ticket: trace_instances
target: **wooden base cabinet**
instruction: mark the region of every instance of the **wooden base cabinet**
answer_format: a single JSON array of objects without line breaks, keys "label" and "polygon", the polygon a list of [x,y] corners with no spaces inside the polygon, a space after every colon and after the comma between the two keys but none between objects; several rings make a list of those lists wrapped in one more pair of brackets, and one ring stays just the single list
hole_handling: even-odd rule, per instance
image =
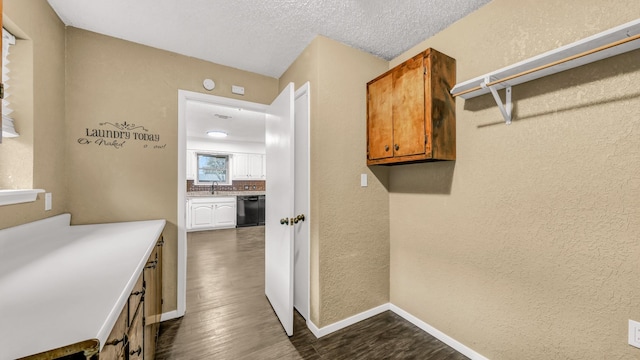
[{"label": "wooden base cabinet", "polygon": [[129,316],[128,305],[125,305],[125,309],[122,311],[100,353],[100,359],[127,359],[126,354],[128,342],[128,314]]},{"label": "wooden base cabinet", "polygon": [[418,162],[445,160],[456,160],[456,141],[455,100],[449,92],[456,82],[456,63],[454,59],[433,49],[428,49],[367,83],[367,165],[389,165]]},{"label": "wooden base cabinet", "polygon": [[145,326],[144,327],[144,359],[154,359],[162,311],[162,252],[164,241],[161,239],[157,244],[148,261],[145,267],[144,274],[145,285],[147,294],[145,298],[144,311]]},{"label": "wooden base cabinet", "polygon": [[145,266],[144,271],[140,276],[130,295],[99,356],[99,360],[151,360],[155,358],[155,351],[159,329],[160,318],[162,313],[162,252],[164,241],[161,236],[157,243]]}]

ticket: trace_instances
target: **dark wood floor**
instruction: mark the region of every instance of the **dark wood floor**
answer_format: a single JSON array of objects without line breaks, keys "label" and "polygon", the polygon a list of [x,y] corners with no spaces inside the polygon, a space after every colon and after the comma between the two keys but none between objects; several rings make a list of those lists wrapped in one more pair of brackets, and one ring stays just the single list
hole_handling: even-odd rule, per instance
[{"label": "dark wood floor", "polygon": [[184,317],[162,323],[156,359],[297,359],[313,360],[366,359],[414,359],[455,360],[467,358],[395,314],[388,311],[321,338],[317,340],[307,328],[303,318],[296,312],[293,337],[287,337],[264,294],[264,227],[246,228],[188,233],[187,311]]}]

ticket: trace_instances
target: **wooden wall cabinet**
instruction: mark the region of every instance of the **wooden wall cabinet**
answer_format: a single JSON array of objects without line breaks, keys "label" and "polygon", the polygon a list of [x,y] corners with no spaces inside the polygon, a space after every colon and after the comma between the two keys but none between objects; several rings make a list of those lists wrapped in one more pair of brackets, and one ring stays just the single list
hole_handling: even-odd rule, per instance
[{"label": "wooden wall cabinet", "polygon": [[456,160],[456,140],[455,101],[449,91],[456,82],[456,63],[454,59],[433,49],[428,49],[367,83],[367,165],[389,165],[418,162],[446,160]]}]

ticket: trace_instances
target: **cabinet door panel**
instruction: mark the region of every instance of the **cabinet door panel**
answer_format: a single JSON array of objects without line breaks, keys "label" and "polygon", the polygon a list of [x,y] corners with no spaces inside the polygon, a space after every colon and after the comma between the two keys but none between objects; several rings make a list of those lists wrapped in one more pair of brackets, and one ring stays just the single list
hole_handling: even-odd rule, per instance
[{"label": "cabinet door panel", "polygon": [[233,179],[248,179],[248,154],[236,153],[238,154],[233,154],[232,162],[233,170]]},{"label": "cabinet door panel", "polygon": [[128,304],[129,302],[129,318],[128,316],[129,321],[128,325],[130,326],[135,314],[138,309],[138,307],[144,296],[144,283],[143,276],[140,276],[137,281],[129,297]]},{"label": "cabinet door panel", "polygon": [[104,345],[99,357],[102,360],[114,360],[122,358],[125,350],[126,340],[126,336],[128,325],[128,306],[127,303],[121,313]]},{"label": "cabinet door panel", "polygon": [[186,172],[186,179],[189,180],[195,180],[195,175],[197,172],[197,168],[196,153],[192,150],[187,150],[186,155],[187,155],[186,164],[187,167]]},{"label": "cabinet door panel", "polygon": [[236,207],[234,202],[229,204],[215,204],[215,226],[236,226]]},{"label": "cabinet door panel", "polygon": [[393,77],[391,73],[368,85],[368,159],[378,159],[392,157],[393,153],[392,146],[393,146],[392,109]]},{"label": "cabinet door panel", "polygon": [[213,226],[213,208],[212,204],[194,204],[191,208],[191,228]]},{"label": "cabinet door panel", "polygon": [[141,307],[134,317],[128,332],[129,344],[129,359],[131,360],[144,358],[144,350],[143,346],[144,342],[144,331],[142,317],[143,319],[142,309]]},{"label": "cabinet door panel", "polygon": [[144,303],[144,359],[154,359],[158,333],[162,310],[162,250],[164,242],[162,236],[156,244],[154,250],[149,258],[144,270],[144,278],[146,286],[146,293]]},{"label": "cabinet door panel", "polygon": [[248,157],[248,169],[249,167],[248,176],[252,179],[261,179],[263,174],[262,169],[263,156],[259,154],[250,154]]},{"label": "cabinet door panel", "polygon": [[421,54],[404,63],[393,71],[393,124],[394,156],[401,156],[425,154],[425,129],[424,78],[423,55]]}]

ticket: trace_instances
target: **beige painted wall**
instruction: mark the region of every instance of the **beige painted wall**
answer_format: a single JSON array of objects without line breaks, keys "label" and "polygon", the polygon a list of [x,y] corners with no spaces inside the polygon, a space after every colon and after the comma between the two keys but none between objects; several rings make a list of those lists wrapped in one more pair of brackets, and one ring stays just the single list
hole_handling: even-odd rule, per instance
[{"label": "beige painted wall", "polygon": [[64,127],[65,113],[64,88],[65,30],[64,25],[46,2],[35,0],[4,0],[3,19],[8,29],[23,40],[19,40],[12,57],[12,84],[14,117],[16,122],[16,127],[21,136],[15,139],[6,139],[0,146],[0,188],[40,188],[52,193],[53,199],[53,207],[51,211],[44,212],[44,197],[41,193],[35,202],[0,207],[0,228],[5,228],[63,213],[67,210],[67,197],[66,192]]},{"label": "beige painted wall", "polygon": [[[241,99],[261,103],[270,103],[277,94],[278,80],[156,49],[74,28],[67,28],[66,98],[67,104],[67,172],[69,187],[69,206],[74,224],[96,223],[164,218],[168,221],[165,230],[165,311],[176,309],[177,247],[177,178],[179,169],[177,165],[178,89],[203,92],[202,80],[209,77],[215,79],[217,87],[210,94]],[[96,137],[86,136],[94,130],[118,130],[106,122],[142,126],[149,132],[139,129],[131,131],[159,135],[159,142],[128,139],[121,148],[95,144]],[[244,98],[230,93],[231,84],[244,86],[246,92]],[[91,143],[81,145],[82,139],[89,139]]]},{"label": "beige painted wall", "polygon": [[[627,319],[640,320],[640,242],[640,90],[640,51],[630,53],[514,87],[515,121],[506,127],[491,96],[457,101],[457,162],[395,166],[390,170],[391,302],[491,359],[628,359],[640,357],[640,350],[627,345]],[[429,46],[455,57],[460,82],[638,18],[640,3],[636,0],[605,2],[594,0],[568,1],[496,0],[390,62],[390,68]]]},{"label": "beige painted wall", "polygon": [[[307,81],[311,82],[311,256],[311,320],[318,326],[322,327],[382,304],[387,303],[389,298],[389,241],[387,175],[385,169],[376,169],[376,175],[366,165],[366,82],[388,69],[387,62],[324,37],[317,37],[280,78],[280,89],[293,80],[298,87]],[[360,187],[360,174],[367,174],[369,178],[369,187]]]}]

